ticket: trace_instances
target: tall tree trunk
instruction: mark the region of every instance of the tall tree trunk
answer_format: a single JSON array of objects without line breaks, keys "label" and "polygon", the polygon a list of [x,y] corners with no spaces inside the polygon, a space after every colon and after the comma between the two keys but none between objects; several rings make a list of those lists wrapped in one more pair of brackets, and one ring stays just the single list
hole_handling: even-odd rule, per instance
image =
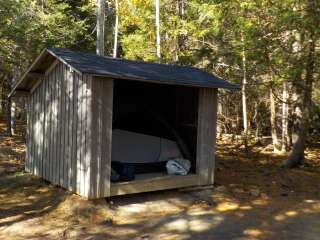
[{"label": "tall tree trunk", "polygon": [[11,98],[7,97],[10,92],[11,92],[12,80],[13,76],[11,72],[9,75],[5,77],[3,87],[4,92],[5,96],[5,103],[6,101],[5,108],[6,123],[7,129],[7,135],[12,136],[14,133],[12,122],[13,124],[13,122],[11,118],[12,114],[11,113],[12,109],[12,105]]},{"label": "tall tree trunk", "polygon": [[161,45],[160,28],[160,0],[155,0],[156,10],[156,52],[159,62],[161,58]]},{"label": "tall tree trunk", "polygon": [[282,134],[281,141],[282,145],[281,150],[282,152],[286,152],[288,149],[289,140],[288,123],[288,90],[287,81],[284,81],[283,84],[282,104]]},{"label": "tall tree trunk", "polygon": [[[182,51],[185,47],[185,35],[181,33],[179,33],[177,37],[177,39],[175,49],[173,56],[173,59],[176,63],[179,59],[179,55],[180,51]],[[180,19],[184,19],[185,11],[185,0],[177,0],[176,5],[177,3],[177,15],[178,15]]]},{"label": "tall tree trunk", "polygon": [[277,133],[277,127],[276,110],[276,106],[274,96],[273,88],[274,87],[270,86],[269,94],[270,100],[270,116],[271,130],[272,142],[274,150],[274,152],[278,152],[280,150],[278,149],[279,145]]},{"label": "tall tree trunk", "polygon": [[[292,152],[290,154],[289,158],[284,162],[283,166],[291,168],[292,167],[296,167],[304,162],[304,155],[306,139],[307,137],[309,124],[311,116],[312,94],[313,77],[314,73],[315,55],[315,41],[313,37],[313,32],[311,35],[308,48],[309,48],[308,56],[306,65],[306,69],[305,84],[304,83],[301,99],[303,99],[302,104],[301,115],[301,119],[299,127],[296,138],[294,143]],[[299,88],[299,85],[295,86]]]},{"label": "tall tree trunk", "polygon": [[105,19],[105,0],[97,0],[98,9],[97,10],[97,30],[96,49],[96,53],[99,55],[104,55],[104,37]]},{"label": "tall tree trunk", "polygon": [[255,102],[254,107],[254,112],[253,121],[256,123],[255,128],[255,139],[256,143],[259,143],[261,141],[260,134],[260,124],[261,124],[258,118],[259,110],[259,103],[257,102]]},{"label": "tall tree trunk", "polygon": [[118,57],[117,56],[118,42],[118,41],[119,19],[119,11],[118,0],[115,0],[115,8],[116,12],[115,21],[114,40],[113,57],[114,58]]},{"label": "tall tree trunk", "polygon": [[15,135],[16,133],[16,102],[14,98],[11,98],[11,105],[10,110],[11,120],[10,118],[11,122],[10,126],[11,128],[11,135]]},{"label": "tall tree trunk", "polygon": [[246,63],[246,57],[245,50],[243,33],[241,33],[242,50],[242,61],[243,75],[241,92],[242,94],[242,104],[243,122],[243,132],[244,144],[247,152],[248,150],[248,129],[247,110],[246,91],[247,80]]}]

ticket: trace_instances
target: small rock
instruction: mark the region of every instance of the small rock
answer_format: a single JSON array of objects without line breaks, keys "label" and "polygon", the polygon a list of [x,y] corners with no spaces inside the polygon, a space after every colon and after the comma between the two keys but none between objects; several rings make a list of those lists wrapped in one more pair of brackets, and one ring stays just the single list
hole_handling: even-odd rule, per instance
[{"label": "small rock", "polygon": [[149,239],[149,235],[147,234],[143,235],[139,238],[143,240],[148,240]]},{"label": "small rock", "polygon": [[232,192],[241,193],[245,193],[245,190],[241,188],[236,188],[232,190],[234,191]]},{"label": "small rock", "polygon": [[102,224],[107,225],[114,225],[113,219],[109,218],[105,219],[103,222],[102,220]]},{"label": "small rock", "polygon": [[226,187],[221,185],[221,186],[216,187],[215,190],[219,192],[224,192],[228,189]]},{"label": "small rock", "polygon": [[229,186],[233,188],[233,187],[237,187],[239,185],[237,184],[229,184]]},{"label": "small rock", "polygon": [[250,189],[249,191],[251,195],[256,196],[254,197],[258,197],[260,195],[260,191],[257,189]]}]

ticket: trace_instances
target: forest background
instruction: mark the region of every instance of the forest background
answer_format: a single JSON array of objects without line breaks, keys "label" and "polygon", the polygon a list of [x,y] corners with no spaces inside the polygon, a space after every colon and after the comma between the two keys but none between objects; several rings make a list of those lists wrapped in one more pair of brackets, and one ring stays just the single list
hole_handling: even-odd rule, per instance
[{"label": "forest background", "polygon": [[[193,66],[217,75],[231,82],[241,84],[241,91],[220,91],[218,114],[218,137],[228,133],[234,138],[241,137],[244,146],[249,152],[251,147],[269,138],[275,152],[292,152],[282,166],[293,167],[304,163],[304,152],[307,145],[319,141],[320,135],[320,83],[319,79],[320,27],[320,2],[315,0],[183,0],[161,0],[157,11],[155,0],[115,0],[106,2],[105,13],[104,52],[106,56],[174,64]],[[15,135],[15,120],[25,120],[25,102],[17,98],[8,98],[8,94],[16,82],[39,53],[46,47],[58,47],[87,52],[95,52],[97,23],[97,3],[93,0],[0,0],[0,75],[1,111],[7,119],[7,135]],[[158,11],[160,25],[155,24]]]}]

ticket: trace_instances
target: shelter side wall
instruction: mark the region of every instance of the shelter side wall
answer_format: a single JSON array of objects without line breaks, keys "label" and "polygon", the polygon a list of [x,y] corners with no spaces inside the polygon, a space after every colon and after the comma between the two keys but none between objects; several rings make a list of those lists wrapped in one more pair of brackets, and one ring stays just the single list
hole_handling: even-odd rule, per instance
[{"label": "shelter side wall", "polygon": [[111,154],[112,132],[112,123],[113,101],[113,80],[111,79],[94,77],[91,81],[91,100],[87,103],[88,123],[90,126],[88,129],[89,132],[87,137],[88,143],[87,148],[88,146],[89,161],[90,168],[88,171],[87,181],[89,182],[89,188],[87,193],[87,197],[92,199],[95,198],[101,198],[110,196],[110,186],[111,164]]},{"label": "shelter side wall", "polygon": [[201,88],[199,92],[198,114],[198,118],[197,151],[197,173],[199,176],[199,185],[209,185],[214,183],[215,156],[216,138],[217,107],[217,89]]},{"label": "shelter side wall", "polygon": [[28,106],[28,120],[27,151],[26,170],[49,181],[54,184],[58,185],[70,190],[77,192],[77,140],[77,121],[78,117],[77,104],[78,99],[77,96],[77,80],[80,78],[78,73],[72,72],[69,67],[60,62],[55,64],[45,75],[40,83],[31,93]]}]

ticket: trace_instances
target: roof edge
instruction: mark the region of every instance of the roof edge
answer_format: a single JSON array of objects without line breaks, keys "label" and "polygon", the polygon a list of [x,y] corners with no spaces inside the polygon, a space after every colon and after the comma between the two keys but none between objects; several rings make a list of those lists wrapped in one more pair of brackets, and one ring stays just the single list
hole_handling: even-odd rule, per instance
[{"label": "roof edge", "polygon": [[[40,60],[46,56],[48,54],[52,55],[54,57],[72,69],[76,72],[81,75],[83,74],[80,70],[76,69],[76,68],[65,61],[65,60],[58,56],[49,49],[51,48],[46,48],[41,51],[41,52],[28,68],[22,76],[19,81],[16,82],[11,91],[8,95],[9,98],[13,96],[15,92],[20,91],[20,90],[17,90],[18,88],[24,81],[32,71],[32,70]],[[27,90],[22,90],[24,92]]]}]

